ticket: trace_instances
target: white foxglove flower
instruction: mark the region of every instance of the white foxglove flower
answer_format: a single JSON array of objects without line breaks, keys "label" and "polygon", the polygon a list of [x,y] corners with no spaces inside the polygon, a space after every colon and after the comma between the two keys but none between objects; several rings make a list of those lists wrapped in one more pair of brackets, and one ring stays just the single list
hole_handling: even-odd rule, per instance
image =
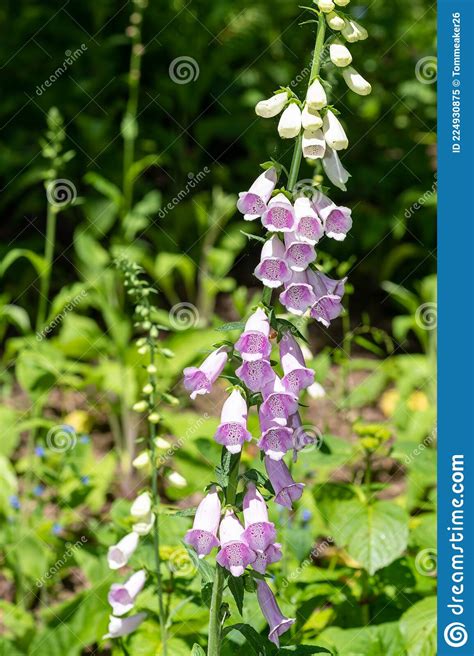
[{"label": "white foxglove flower", "polygon": [[313,399],[318,399],[323,398],[327,395],[322,385],[318,382],[315,382],[307,388],[307,392],[309,396]]},{"label": "white foxglove flower", "polygon": [[327,105],[327,97],[324,89],[320,81],[316,78],[311,84],[308,89],[306,98],[306,102],[310,109],[319,110]]},{"label": "white foxglove flower", "polygon": [[349,4],[350,0],[334,0],[335,4],[342,7],[346,6]]},{"label": "white foxglove flower", "polygon": [[133,517],[138,518],[143,517],[149,514],[151,510],[151,500],[150,496],[148,492],[144,492],[136,498],[131,507],[130,512]]},{"label": "white foxglove flower", "polygon": [[334,2],[331,0],[317,0],[317,5],[320,10],[325,13],[328,13],[334,10],[335,6]]},{"label": "white foxglove flower", "polygon": [[161,437],[156,437],[154,441],[156,446],[159,449],[166,450],[170,448],[171,448],[171,443]]},{"label": "white foxglove flower", "polygon": [[347,191],[346,184],[350,176],[349,172],[343,167],[337,152],[331,148],[327,147],[326,150],[325,155],[322,161],[324,170],[331,183],[338,187],[343,191]]},{"label": "white foxglove flower", "polygon": [[302,144],[303,156],[308,159],[321,159],[324,155],[326,148],[326,144],[324,135],[321,129],[314,131],[304,130]]},{"label": "white foxglove flower", "polygon": [[139,538],[137,533],[133,532],[128,534],[115,545],[109,547],[107,557],[109,568],[113,570],[118,569],[126,565],[131,556],[132,556],[138,545]]},{"label": "white foxglove flower", "polygon": [[346,46],[340,43],[334,43],[330,45],[330,58],[333,64],[339,67],[344,67],[348,65],[352,62],[352,56],[350,52]]},{"label": "white foxglove flower", "polygon": [[137,469],[142,469],[146,467],[150,464],[150,460],[149,455],[147,451],[143,451],[133,460],[132,465]]},{"label": "white foxglove flower", "polygon": [[272,118],[280,113],[288,102],[288,92],[284,91],[275,94],[269,98],[258,102],[255,108],[255,111],[258,116],[265,118]]},{"label": "white foxglove flower", "polygon": [[323,128],[322,128],[326,142],[329,146],[335,150],[342,150],[348,148],[348,140],[345,132],[341,124],[333,112],[328,109],[323,118]]},{"label": "white foxglove flower", "polygon": [[371,93],[371,87],[370,83],[363,78],[353,67],[349,66],[342,71],[343,77],[348,87],[354,92],[358,94],[363,96],[367,95]]},{"label": "white foxglove flower", "polygon": [[114,616],[121,616],[130,611],[133,607],[136,598],[143,588],[146,580],[146,574],[145,570],[140,570],[133,574],[125,583],[121,584],[116,583],[112,584],[108,594],[108,601],[112,608],[112,612]]},{"label": "white foxglove flower", "polygon": [[291,103],[284,111],[280,119],[278,126],[278,132],[281,138],[293,138],[299,135],[301,128],[301,111],[299,107],[296,103]]},{"label": "white foxglove flower", "polygon": [[322,118],[317,110],[312,109],[305,103],[302,113],[302,125],[305,130],[310,130],[314,131],[320,129],[323,123]]},{"label": "white foxglove flower", "polygon": [[346,20],[344,28],[342,30],[342,34],[348,42],[352,43],[358,41],[367,39],[368,35],[367,31],[359,24],[353,20]]},{"label": "white foxglove flower", "polygon": [[343,29],[345,25],[345,20],[335,12],[331,12],[326,15],[326,20],[329,27],[335,31],[339,31]]},{"label": "white foxglove flower", "polygon": [[102,639],[116,638],[128,635],[136,630],[136,629],[147,616],[143,611],[138,614],[124,618],[118,618],[111,615],[109,619],[108,632]]}]

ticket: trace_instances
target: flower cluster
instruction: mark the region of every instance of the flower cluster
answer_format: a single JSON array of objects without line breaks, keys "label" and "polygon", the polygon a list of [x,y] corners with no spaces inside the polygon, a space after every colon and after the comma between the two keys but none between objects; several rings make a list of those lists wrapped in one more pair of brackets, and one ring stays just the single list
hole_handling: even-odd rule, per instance
[{"label": "flower cluster", "polygon": [[279,297],[280,302],[291,313],[301,316],[309,309],[311,317],[328,326],[331,320],[339,316],[342,309],[341,303],[345,280],[333,280],[310,266],[316,259],[316,245],[324,234],[328,237],[340,241],[345,238],[352,225],[351,212],[349,208],[337,205],[321,192],[315,193],[313,201],[306,197],[298,197],[293,204],[283,192],[271,197],[277,183],[277,171],[272,167],[258,177],[247,192],[241,192],[237,206],[247,221],[259,218],[270,235],[262,248],[260,263],[255,270],[255,275],[266,287],[273,288],[285,286]]},{"label": "flower cluster", "polygon": [[[128,635],[133,632],[146,617],[146,613],[142,612],[123,617],[133,609],[137,597],[144,587],[146,580],[146,573],[143,569],[132,574],[123,584],[112,584],[107,597],[112,610],[109,620],[108,632],[103,638],[118,638]],[[145,492],[136,498],[131,507],[130,513],[133,520],[132,531],[126,535],[116,544],[109,547],[107,557],[109,568],[116,571],[127,565],[138,546],[140,536],[148,535],[152,528],[155,518],[151,505],[151,497]]]}]

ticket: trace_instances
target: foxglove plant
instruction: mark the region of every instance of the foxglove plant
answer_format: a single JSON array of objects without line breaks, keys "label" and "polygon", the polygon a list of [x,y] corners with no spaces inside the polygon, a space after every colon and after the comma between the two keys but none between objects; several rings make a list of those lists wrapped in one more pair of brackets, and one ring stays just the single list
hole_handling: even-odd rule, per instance
[{"label": "foxglove plant", "polygon": [[[304,98],[299,98],[289,87],[280,89],[271,97],[258,103],[255,109],[257,116],[277,119],[280,138],[295,140],[293,156],[285,187],[278,179],[283,168],[278,162],[267,163],[246,192],[240,193],[237,207],[246,220],[259,221],[266,232],[259,262],[253,274],[264,286],[262,300],[252,312],[235,344],[228,341],[219,344],[200,366],[184,370],[184,385],[192,398],[209,392],[221,373],[232,385],[222,409],[221,420],[214,438],[223,448],[217,479],[197,509],[192,529],[186,535],[185,540],[201,559],[218,548],[210,608],[208,656],[219,656],[223,622],[226,616],[223,595],[226,579],[232,592],[253,589],[269,626],[269,640],[278,646],[280,636],[287,632],[295,621],[282,613],[265,578],[268,568],[283,557],[275,525],[269,520],[268,505],[270,501],[291,510],[304,493],[304,482],[295,481],[285,460],[290,453],[294,462],[305,447],[315,441],[313,436],[305,431],[299,412],[299,400],[302,393],[314,387],[314,372],[306,365],[304,352],[300,345],[301,334],[292,322],[277,315],[278,306],[272,302],[274,294],[289,314],[315,320],[327,328],[341,313],[346,280],[331,279],[318,266],[316,246],[326,237],[337,242],[344,240],[352,225],[351,210],[333,200],[322,187],[313,183],[310,195],[295,193],[302,157],[312,160],[333,186],[344,191],[350,175],[342,165],[339,154],[348,148],[349,141],[338,110],[329,104],[330,86],[320,74],[323,51],[329,45],[329,65],[340,71],[349,89],[362,96],[370,93],[370,86],[352,65],[353,56],[346,44],[365,39],[367,32],[339,9],[349,4],[349,0],[315,0],[316,7],[309,10],[318,16],[316,39],[309,82]],[[256,407],[260,428],[257,443],[267,476],[260,471],[251,470],[240,476],[240,457],[246,442],[253,439],[247,428],[248,412]],[[275,368],[275,343],[279,343],[279,373]],[[327,27],[333,32],[326,42]],[[236,588],[244,577],[246,585]]]}]

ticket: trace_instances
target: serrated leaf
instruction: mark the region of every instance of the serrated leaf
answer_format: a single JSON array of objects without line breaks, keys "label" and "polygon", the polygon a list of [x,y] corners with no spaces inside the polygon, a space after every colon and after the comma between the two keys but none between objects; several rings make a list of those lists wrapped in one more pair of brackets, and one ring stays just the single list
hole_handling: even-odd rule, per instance
[{"label": "serrated leaf", "polygon": [[235,577],[230,574],[227,581],[229,589],[236,603],[239,612],[242,617],[243,614],[243,604],[245,591],[244,584],[242,577]]},{"label": "serrated leaf", "polygon": [[403,615],[400,621],[400,628],[405,644],[408,656],[434,656],[436,653],[436,637],[437,621],[436,608],[437,606],[435,597],[429,597],[415,604],[408,610]]},{"label": "serrated leaf", "polygon": [[233,630],[240,632],[244,637],[256,656],[270,656],[269,642],[263,637],[250,625],[242,623],[238,623],[227,627],[223,631],[223,636],[228,635]]}]

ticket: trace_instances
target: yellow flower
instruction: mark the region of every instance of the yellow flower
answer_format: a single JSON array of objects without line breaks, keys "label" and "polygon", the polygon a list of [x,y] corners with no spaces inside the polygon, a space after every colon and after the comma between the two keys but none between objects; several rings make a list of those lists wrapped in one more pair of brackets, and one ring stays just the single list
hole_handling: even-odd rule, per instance
[{"label": "yellow flower", "polygon": [[86,411],[82,410],[75,410],[67,415],[64,419],[64,424],[71,426],[78,434],[86,434],[91,430],[93,422],[91,417]]},{"label": "yellow flower", "polygon": [[400,393],[396,389],[392,388],[384,392],[379,402],[379,407],[383,413],[387,417],[391,417],[394,413],[397,405],[400,398]]},{"label": "yellow flower", "polygon": [[421,391],[414,391],[410,396],[407,402],[408,408],[413,411],[426,411],[430,405],[429,400],[425,393]]}]

